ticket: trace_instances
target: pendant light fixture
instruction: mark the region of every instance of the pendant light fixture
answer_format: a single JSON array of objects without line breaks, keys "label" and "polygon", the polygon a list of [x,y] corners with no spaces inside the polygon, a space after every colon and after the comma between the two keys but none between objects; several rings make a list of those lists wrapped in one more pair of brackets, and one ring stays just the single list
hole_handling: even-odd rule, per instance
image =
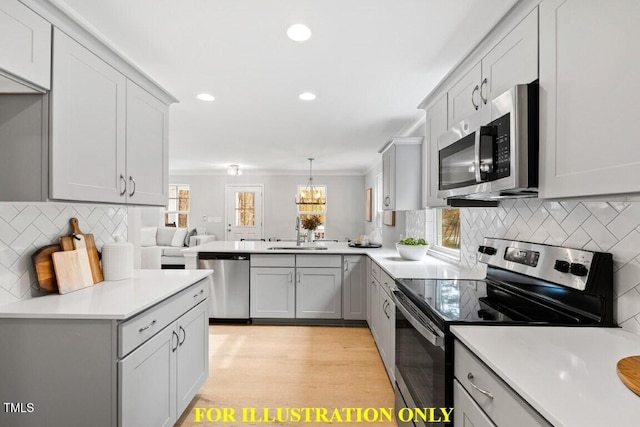
[{"label": "pendant light fixture", "polygon": [[301,205],[322,205],[326,204],[326,199],[322,197],[321,192],[315,187],[313,183],[312,168],[312,163],[315,158],[308,158],[310,164],[309,167],[309,179],[306,188],[300,191],[298,195],[296,195],[296,204]]}]

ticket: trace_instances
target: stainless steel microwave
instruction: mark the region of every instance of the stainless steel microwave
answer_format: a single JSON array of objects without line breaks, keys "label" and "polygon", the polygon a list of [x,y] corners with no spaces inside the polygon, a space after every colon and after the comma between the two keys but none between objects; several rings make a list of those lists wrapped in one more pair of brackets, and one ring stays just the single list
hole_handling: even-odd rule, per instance
[{"label": "stainless steel microwave", "polygon": [[538,175],[538,86],[537,81],[530,84],[517,85],[506,92],[496,97],[471,116],[457,124],[438,138],[438,198],[459,199],[490,200],[521,197],[537,197]]}]

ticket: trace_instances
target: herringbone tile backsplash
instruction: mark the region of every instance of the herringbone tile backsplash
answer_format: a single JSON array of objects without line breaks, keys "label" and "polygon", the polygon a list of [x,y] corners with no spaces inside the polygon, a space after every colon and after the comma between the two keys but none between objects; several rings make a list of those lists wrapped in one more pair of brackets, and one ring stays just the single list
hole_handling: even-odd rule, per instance
[{"label": "herringbone tile backsplash", "polygon": [[[469,268],[480,268],[476,262],[477,247],[482,243],[484,237],[495,237],[549,244],[612,253],[614,260],[614,293],[616,298],[614,307],[617,321],[622,327],[636,333],[640,333],[640,202],[608,202],[546,201],[538,199],[522,199],[501,202],[499,208],[485,209],[461,209],[461,254],[460,265]],[[409,212],[407,216],[407,228],[411,223],[415,228],[415,217],[424,217],[416,212]],[[407,234],[414,234],[418,231],[407,229]]]},{"label": "herringbone tile backsplash", "polygon": [[58,237],[71,234],[69,219],[75,217],[79,219],[81,232],[94,234],[96,246],[100,249],[104,243],[113,241],[115,235],[122,235],[126,240],[127,234],[127,208],[118,206],[106,206],[46,203],[0,203],[0,305],[40,295],[31,259],[31,255],[40,247],[58,242]]}]

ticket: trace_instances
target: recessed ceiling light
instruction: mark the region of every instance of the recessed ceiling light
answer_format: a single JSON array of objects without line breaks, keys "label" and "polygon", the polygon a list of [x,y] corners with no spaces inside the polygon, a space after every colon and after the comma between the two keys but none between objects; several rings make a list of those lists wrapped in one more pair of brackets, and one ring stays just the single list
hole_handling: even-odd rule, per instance
[{"label": "recessed ceiling light", "polygon": [[292,40],[298,42],[303,42],[307,40],[311,37],[311,32],[309,28],[305,25],[301,24],[294,24],[287,29],[287,36]]},{"label": "recessed ceiling light", "polygon": [[298,95],[301,100],[307,101],[311,101],[316,99],[316,95],[313,93],[309,92],[305,92]]},{"label": "recessed ceiling light", "polygon": [[205,93],[201,93],[196,96],[198,100],[206,101],[210,102],[215,100],[215,97],[209,94]]}]

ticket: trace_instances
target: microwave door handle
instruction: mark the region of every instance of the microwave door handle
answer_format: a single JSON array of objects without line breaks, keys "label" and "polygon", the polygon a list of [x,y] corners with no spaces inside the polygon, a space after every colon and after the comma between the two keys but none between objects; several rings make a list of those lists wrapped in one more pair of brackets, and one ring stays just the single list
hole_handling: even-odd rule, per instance
[{"label": "microwave door handle", "polygon": [[475,178],[477,183],[482,182],[480,168],[480,127],[475,132],[475,146],[474,144],[475,152],[474,166],[475,174]]}]

